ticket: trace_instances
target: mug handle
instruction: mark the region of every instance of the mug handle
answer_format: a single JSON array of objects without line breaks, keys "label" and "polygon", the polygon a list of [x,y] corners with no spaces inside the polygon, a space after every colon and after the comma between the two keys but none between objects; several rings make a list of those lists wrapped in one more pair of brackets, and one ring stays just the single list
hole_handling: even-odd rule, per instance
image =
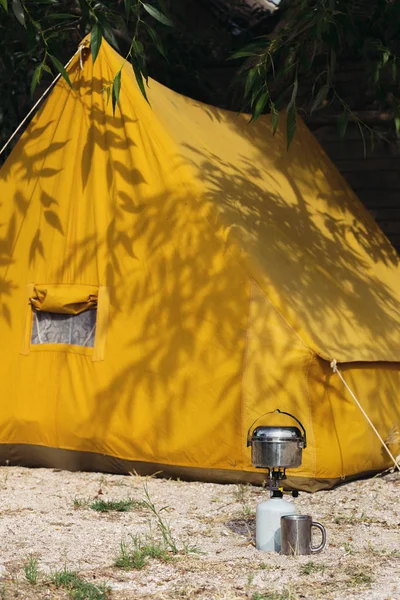
[{"label": "mug handle", "polygon": [[310,546],[311,553],[318,553],[322,551],[326,544],[326,531],[324,526],[323,526],[318,522],[312,522],[310,527],[315,527],[321,531],[322,536],[322,540],[320,544],[320,545],[314,547]]}]

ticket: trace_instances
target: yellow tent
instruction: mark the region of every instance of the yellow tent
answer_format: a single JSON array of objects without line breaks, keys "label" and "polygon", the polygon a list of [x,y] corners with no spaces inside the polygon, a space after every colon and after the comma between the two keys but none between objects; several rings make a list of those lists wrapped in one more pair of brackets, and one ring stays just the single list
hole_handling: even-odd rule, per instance
[{"label": "yellow tent", "polygon": [[273,137],[268,116],[249,125],[248,117],[206,106],[150,81],[149,106],[140,93],[131,67],[123,65],[121,98],[114,118],[107,89],[124,61],[104,40],[94,67],[88,49],[74,58],[69,69],[73,90],[61,79],[18,143],[0,174],[0,266],[1,354],[0,455],[1,463],[56,466],[64,468],[149,473],[161,471],[168,475],[220,481],[260,481],[261,473],[252,467],[246,437],[249,426],[260,415],[276,408],[293,413],[305,426],[309,440],[302,467],[289,473],[289,484],[301,489],[320,489],[354,476],[385,469],[391,462],[369,425],[329,363],[334,359],[384,440],[400,422],[400,272],[398,256],[302,123],[288,153],[283,128]]}]

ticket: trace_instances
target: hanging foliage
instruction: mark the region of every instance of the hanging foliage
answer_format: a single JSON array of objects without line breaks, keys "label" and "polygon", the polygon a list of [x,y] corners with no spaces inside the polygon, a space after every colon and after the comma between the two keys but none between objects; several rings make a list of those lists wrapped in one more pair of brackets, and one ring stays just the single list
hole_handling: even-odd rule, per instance
[{"label": "hanging foliage", "polygon": [[[272,32],[258,37],[231,57],[245,62],[240,71],[245,81],[244,102],[243,108],[250,111],[255,119],[262,112],[271,111],[274,116],[272,127],[276,128],[276,112],[286,108],[287,132],[289,144],[295,131],[296,106],[300,106],[304,112],[309,114],[324,110],[336,116],[339,136],[344,137],[350,120],[358,125],[362,136],[368,135],[373,139],[374,132],[362,115],[366,108],[374,111],[375,120],[379,121],[379,115],[386,124],[390,121],[397,134],[400,130],[400,95],[399,91],[400,57],[400,3],[392,0],[357,1],[339,0],[286,0],[281,3],[279,23]],[[359,73],[356,91],[351,81],[343,82],[343,74],[353,65]]]}]

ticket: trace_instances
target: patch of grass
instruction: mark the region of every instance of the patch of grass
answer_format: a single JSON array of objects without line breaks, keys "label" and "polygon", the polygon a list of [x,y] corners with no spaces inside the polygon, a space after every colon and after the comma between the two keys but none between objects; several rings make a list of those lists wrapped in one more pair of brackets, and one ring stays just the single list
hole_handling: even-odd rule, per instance
[{"label": "patch of grass", "polygon": [[368,517],[364,511],[359,516],[354,512],[349,515],[345,515],[341,514],[334,517],[334,523],[340,525],[345,525],[366,524],[370,524],[379,522],[378,520],[372,517]]},{"label": "patch of grass", "polygon": [[243,513],[245,517],[253,516],[254,514],[254,510],[248,504],[244,504],[242,505],[243,511]]},{"label": "patch of grass", "polygon": [[370,541],[365,548],[366,551],[371,554],[375,556],[389,557],[398,558],[400,557],[400,550],[394,549],[396,550],[390,550],[383,548],[377,548],[373,546],[372,545]]},{"label": "patch of grass", "polygon": [[97,499],[89,505],[90,509],[101,512],[108,512],[112,511],[121,512],[126,512],[134,508],[141,508],[145,507],[145,503],[142,501],[137,501],[132,499],[118,500],[109,500]]},{"label": "patch of grass", "polygon": [[74,498],[73,505],[75,510],[81,509],[83,508],[87,508],[89,504],[89,500],[85,499]]},{"label": "patch of grass", "polygon": [[78,579],[76,583],[70,592],[71,600],[106,600],[109,596],[109,591],[107,587],[104,583],[98,585]]},{"label": "patch of grass", "polygon": [[297,600],[298,596],[292,589],[287,588],[280,591],[272,591],[264,593],[255,592],[251,597],[251,600]]},{"label": "patch of grass", "polygon": [[23,567],[26,580],[32,585],[36,585],[38,579],[39,573],[38,566],[39,562],[37,558],[31,555],[24,564]]},{"label": "patch of grass", "polygon": [[161,517],[161,512],[167,509],[167,506],[157,509],[151,499],[149,493],[147,486],[145,484],[144,488],[146,499],[144,502],[145,506],[148,508],[155,518],[157,526],[162,536],[164,543],[165,547],[174,554],[178,554],[180,551],[177,545],[177,543],[172,533],[169,523]]},{"label": "patch of grass", "polygon": [[300,574],[303,575],[309,575],[313,573],[321,572],[322,573],[326,570],[327,566],[324,564],[320,563],[316,563],[312,561],[308,561],[308,562],[301,566],[300,569]]},{"label": "patch of grass", "polygon": [[246,595],[249,596],[251,588],[254,578],[254,573],[249,573],[248,578],[247,584],[246,587]]},{"label": "patch of grass", "polygon": [[146,505],[144,501],[135,500],[131,498],[119,500],[107,500],[97,497],[94,499],[74,498],[73,504],[75,510],[88,508],[100,512],[126,512],[134,508],[141,509],[146,508]]},{"label": "patch of grass", "polygon": [[343,544],[343,548],[348,555],[354,555],[355,553],[355,552],[352,546],[349,542],[344,542]]},{"label": "patch of grass", "polygon": [[202,552],[198,547],[185,542],[182,543],[182,548],[180,549],[172,533],[170,525],[161,515],[162,511],[166,510],[169,507],[165,506],[160,509],[156,508],[150,497],[147,486],[145,484],[144,488],[146,500],[143,501],[144,504],[150,511],[155,518],[157,527],[161,534],[165,549],[173,554],[178,554],[183,552],[184,554],[193,553],[201,554]]},{"label": "patch of grass", "polygon": [[149,558],[167,561],[171,559],[170,554],[162,543],[149,539],[143,540],[140,536],[132,536],[132,544],[128,545],[121,541],[120,552],[114,563],[116,567],[127,569],[134,569],[141,570],[147,563]]},{"label": "patch of grass", "polygon": [[52,575],[51,580],[54,585],[58,588],[67,588],[73,587],[73,585],[77,580],[79,578],[77,573],[75,571],[71,571],[64,566],[64,569],[56,571]]},{"label": "patch of grass", "polygon": [[123,542],[120,545],[120,553],[115,560],[115,566],[127,569],[131,568],[138,569],[142,569],[150,558],[166,561],[171,559],[171,555],[194,553],[201,553],[199,548],[186,542],[182,542],[179,546],[172,532],[170,525],[163,517],[161,513],[169,507],[157,508],[151,499],[147,486],[144,484],[145,499],[141,503],[141,507],[147,508],[151,513],[155,519],[157,527],[161,535],[161,542],[153,540],[150,534],[143,539],[141,536],[131,536],[133,542],[129,545]]},{"label": "patch of grass", "polygon": [[109,591],[106,585],[103,583],[96,585],[86,581],[79,576],[75,571],[71,571],[66,568],[55,572],[52,577],[52,583],[58,588],[63,588],[68,590],[71,600],[106,600],[109,596]]},{"label": "patch of grass", "polygon": [[246,498],[248,486],[248,484],[239,483],[238,485],[237,483],[237,488],[233,493],[234,498],[237,502],[242,504],[246,502]]},{"label": "patch of grass", "polygon": [[198,546],[192,545],[187,542],[182,542],[182,552],[185,554],[193,554],[204,555],[205,553]]},{"label": "patch of grass", "polygon": [[237,485],[237,489],[232,493],[236,501],[242,505],[242,512],[245,517],[251,516],[254,514],[254,510],[247,504],[247,493],[249,488],[249,484],[243,484],[241,483]]},{"label": "patch of grass", "polygon": [[364,568],[360,567],[361,568],[354,568],[348,571],[349,575],[350,575],[347,581],[348,584],[355,587],[362,586],[370,587],[374,579],[369,574],[365,572]]}]

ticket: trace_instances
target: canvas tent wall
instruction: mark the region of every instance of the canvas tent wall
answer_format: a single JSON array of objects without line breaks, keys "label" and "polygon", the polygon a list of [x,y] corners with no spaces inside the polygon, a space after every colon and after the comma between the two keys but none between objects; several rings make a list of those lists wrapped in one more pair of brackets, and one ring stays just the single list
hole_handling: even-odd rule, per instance
[{"label": "canvas tent wall", "polygon": [[219,481],[261,481],[262,475],[252,467],[246,437],[249,425],[261,414],[276,407],[292,413],[303,422],[309,436],[302,467],[290,473],[289,484],[302,489],[321,489],[348,478],[386,468],[390,462],[379,442],[328,363],[335,358],[384,439],[400,422],[399,260],[396,253],[302,123],[288,153],[283,126],[273,137],[268,116],[249,125],[247,117],[204,106],[151,81],[146,104],[129,65],[123,66],[121,98],[114,117],[106,93],[123,59],[103,41],[95,66],[86,52],[82,69],[77,55],[69,68],[73,90],[61,79],[18,143],[1,172],[1,342],[0,460],[7,463],[127,472],[133,470]]}]

